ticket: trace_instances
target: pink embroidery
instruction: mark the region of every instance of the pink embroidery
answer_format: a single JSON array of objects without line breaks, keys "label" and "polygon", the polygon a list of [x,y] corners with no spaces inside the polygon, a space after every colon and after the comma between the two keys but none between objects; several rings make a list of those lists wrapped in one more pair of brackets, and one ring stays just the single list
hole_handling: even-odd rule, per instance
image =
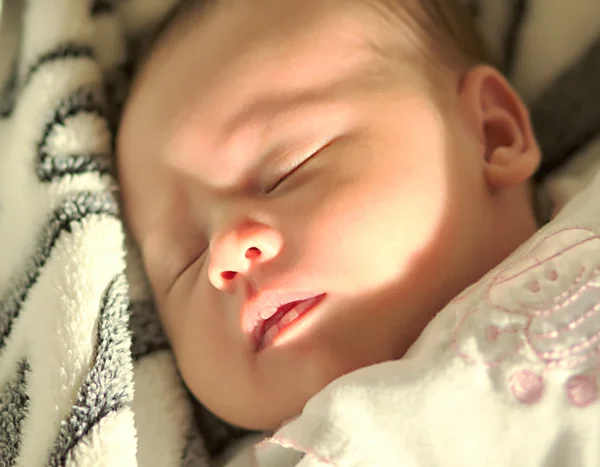
[{"label": "pink embroidery", "polygon": [[[579,275],[568,288],[567,290],[553,298],[550,304],[541,303],[537,303],[534,305],[519,302],[519,305],[526,309],[534,311],[539,311],[540,315],[544,315],[547,316],[561,311],[567,305],[576,302],[580,297],[582,293],[591,288],[598,288],[594,285],[587,284],[581,285],[580,284],[587,270],[581,267]],[[588,275],[593,276],[600,274],[600,268],[596,268],[593,273]]]},{"label": "pink embroidery", "polygon": [[[490,359],[482,361],[474,358],[467,352],[462,351],[458,343],[460,331],[465,324],[472,316],[476,314],[475,310],[464,315],[461,319],[458,326],[454,329],[452,341],[453,341],[453,346],[460,357],[469,363],[474,364],[481,364],[487,368],[493,368],[498,366],[499,364],[508,359],[515,356],[521,350],[521,345],[520,345],[513,349],[501,349],[501,353]],[[507,331],[498,329],[498,332],[495,337],[498,338],[499,335],[507,333]]]},{"label": "pink embroidery", "polygon": [[504,362],[520,363],[522,369],[508,376],[508,386],[515,399],[524,404],[535,404],[542,398],[545,391],[544,375],[549,371],[561,368],[578,372],[565,383],[565,390],[571,404],[577,407],[584,407],[598,400],[596,377],[581,375],[600,360],[600,264],[594,252],[600,250],[600,237],[590,230],[583,228],[570,228],[552,234],[534,245],[521,260],[508,265],[484,283],[485,291],[473,286],[469,295],[482,291],[486,303],[462,315],[453,333],[453,343],[458,355],[471,364],[480,364],[487,368],[497,368]]},{"label": "pink embroidery", "polygon": [[[600,238],[592,231],[587,229],[566,229],[563,231],[556,232],[540,242],[536,247],[532,248],[532,251],[552,238],[569,231],[579,231],[588,234],[588,238],[583,239],[561,250],[554,253],[547,257],[542,261],[538,258],[532,255],[531,253],[521,261],[509,265],[506,269],[514,268],[515,266],[522,265],[523,269],[520,270],[507,276],[500,274],[495,278],[497,283],[506,282],[524,274],[540,266],[543,262],[547,262],[555,259],[563,255],[573,249],[592,241],[596,241]],[[534,264],[529,265],[530,261]]]},{"label": "pink embroidery", "polygon": [[494,325],[490,325],[487,329],[487,337],[488,341],[493,342],[497,341],[500,337],[502,335],[516,334],[522,331],[521,327],[509,327],[501,328]]},{"label": "pink embroidery", "polygon": [[575,330],[578,327],[585,323],[600,311],[600,303],[589,310],[583,315],[579,318],[569,323],[565,326],[545,333],[532,333],[531,335],[532,339],[554,339],[560,336],[560,334],[566,332]]},{"label": "pink embroidery", "polygon": [[552,361],[547,364],[546,368],[547,370],[564,369],[572,369],[583,366],[590,361],[589,360],[593,358],[597,360],[600,353],[600,349],[594,349],[594,352],[591,351],[586,354],[579,356],[575,356],[571,357],[567,360],[562,360]]},{"label": "pink embroidery", "polygon": [[493,325],[489,325],[487,331],[487,335],[488,341],[492,342],[497,340],[500,333],[500,331],[498,327]]},{"label": "pink embroidery", "polygon": [[581,408],[585,407],[595,402],[598,397],[598,391],[596,377],[589,375],[579,375],[570,378],[566,384],[566,391],[569,402],[574,406]]},{"label": "pink embroidery", "polygon": [[528,370],[522,370],[515,373],[510,377],[509,384],[511,390],[514,396],[519,402],[529,405],[536,403],[541,399],[544,391],[544,381],[542,377]]},{"label": "pink embroidery", "polygon": [[558,279],[558,275],[557,271],[553,270],[551,272],[550,270],[547,276],[548,280],[553,281],[557,281]]},{"label": "pink embroidery", "polygon": [[600,341],[600,330],[598,332],[584,340],[581,344],[577,344],[564,349],[541,352],[537,352],[537,355],[541,358],[546,361],[567,359],[576,353],[585,352],[589,350],[591,352],[596,353],[600,350],[598,345]]}]

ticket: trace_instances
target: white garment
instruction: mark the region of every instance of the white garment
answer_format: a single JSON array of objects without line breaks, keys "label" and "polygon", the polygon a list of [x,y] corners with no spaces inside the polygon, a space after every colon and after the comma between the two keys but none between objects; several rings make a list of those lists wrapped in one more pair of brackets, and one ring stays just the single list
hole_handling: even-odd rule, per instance
[{"label": "white garment", "polygon": [[339,378],[308,402],[302,414],[256,448],[257,465],[278,467],[353,466],[420,466],[500,467],[515,466],[600,466],[600,403],[598,389],[600,367],[600,179],[597,175],[593,182],[570,202],[558,215],[505,261],[454,300],[435,317],[403,359],[364,368]]}]

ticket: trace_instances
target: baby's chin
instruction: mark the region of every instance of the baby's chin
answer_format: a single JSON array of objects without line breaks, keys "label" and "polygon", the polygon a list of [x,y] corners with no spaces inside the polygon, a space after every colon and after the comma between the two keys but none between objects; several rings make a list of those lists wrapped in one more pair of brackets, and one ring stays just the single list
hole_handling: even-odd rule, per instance
[{"label": "baby's chin", "polygon": [[250,398],[242,400],[237,404],[229,404],[224,400],[225,404],[205,404],[206,408],[218,417],[227,423],[233,426],[252,431],[264,431],[268,432],[275,431],[288,421],[296,417],[302,413],[303,408],[310,398],[320,391],[313,391],[315,392],[300,398],[289,399],[283,404],[281,400],[276,406],[271,403],[272,399],[268,397],[256,399]]},{"label": "baby's chin", "polygon": [[255,388],[247,391],[240,391],[234,400],[222,398],[223,392],[218,389],[209,395],[203,391],[196,392],[191,388],[192,394],[211,412],[225,422],[233,426],[252,431],[275,431],[287,422],[295,418],[301,414],[306,403],[323,389],[331,382],[344,374],[344,372],[338,372],[308,383],[305,378],[268,388],[263,392]]}]

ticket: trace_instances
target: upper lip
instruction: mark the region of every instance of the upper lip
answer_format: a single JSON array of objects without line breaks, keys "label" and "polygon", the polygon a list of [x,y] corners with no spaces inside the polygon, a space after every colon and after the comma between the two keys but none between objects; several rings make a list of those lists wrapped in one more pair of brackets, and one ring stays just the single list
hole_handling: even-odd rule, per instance
[{"label": "upper lip", "polygon": [[260,293],[245,302],[242,311],[242,325],[245,332],[251,339],[255,349],[258,347],[261,337],[263,323],[276,313],[279,308],[284,305],[293,302],[300,302],[322,295],[319,293],[304,291],[287,292],[280,290],[268,290]]}]

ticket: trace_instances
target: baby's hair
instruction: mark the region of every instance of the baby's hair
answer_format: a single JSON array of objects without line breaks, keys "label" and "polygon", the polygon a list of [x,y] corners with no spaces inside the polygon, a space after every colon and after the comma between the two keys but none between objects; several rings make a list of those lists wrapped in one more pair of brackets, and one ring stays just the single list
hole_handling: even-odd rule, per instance
[{"label": "baby's hair", "polygon": [[398,39],[413,44],[417,54],[424,54],[429,60],[457,71],[462,71],[478,64],[493,64],[493,61],[469,11],[463,6],[459,0],[362,0],[373,5],[383,19],[387,20],[391,28],[389,37],[397,39],[390,41],[394,48],[406,53],[406,48],[398,47],[399,43]]},{"label": "baby's hair", "polygon": [[[381,33],[371,46],[381,55],[399,62],[425,67],[431,77],[441,76],[443,70],[455,72],[459,74],[478,64],[488,64],[495,65],[495,60],[491,57],[470,13],[460,0],[360,0],[371,7],[381,21]],[[159,26],[153,39],[147,48],[148,52],[186,18],[197,15],[209,15],[211,9],[232,0],[180,0],[177,5]]]}]

